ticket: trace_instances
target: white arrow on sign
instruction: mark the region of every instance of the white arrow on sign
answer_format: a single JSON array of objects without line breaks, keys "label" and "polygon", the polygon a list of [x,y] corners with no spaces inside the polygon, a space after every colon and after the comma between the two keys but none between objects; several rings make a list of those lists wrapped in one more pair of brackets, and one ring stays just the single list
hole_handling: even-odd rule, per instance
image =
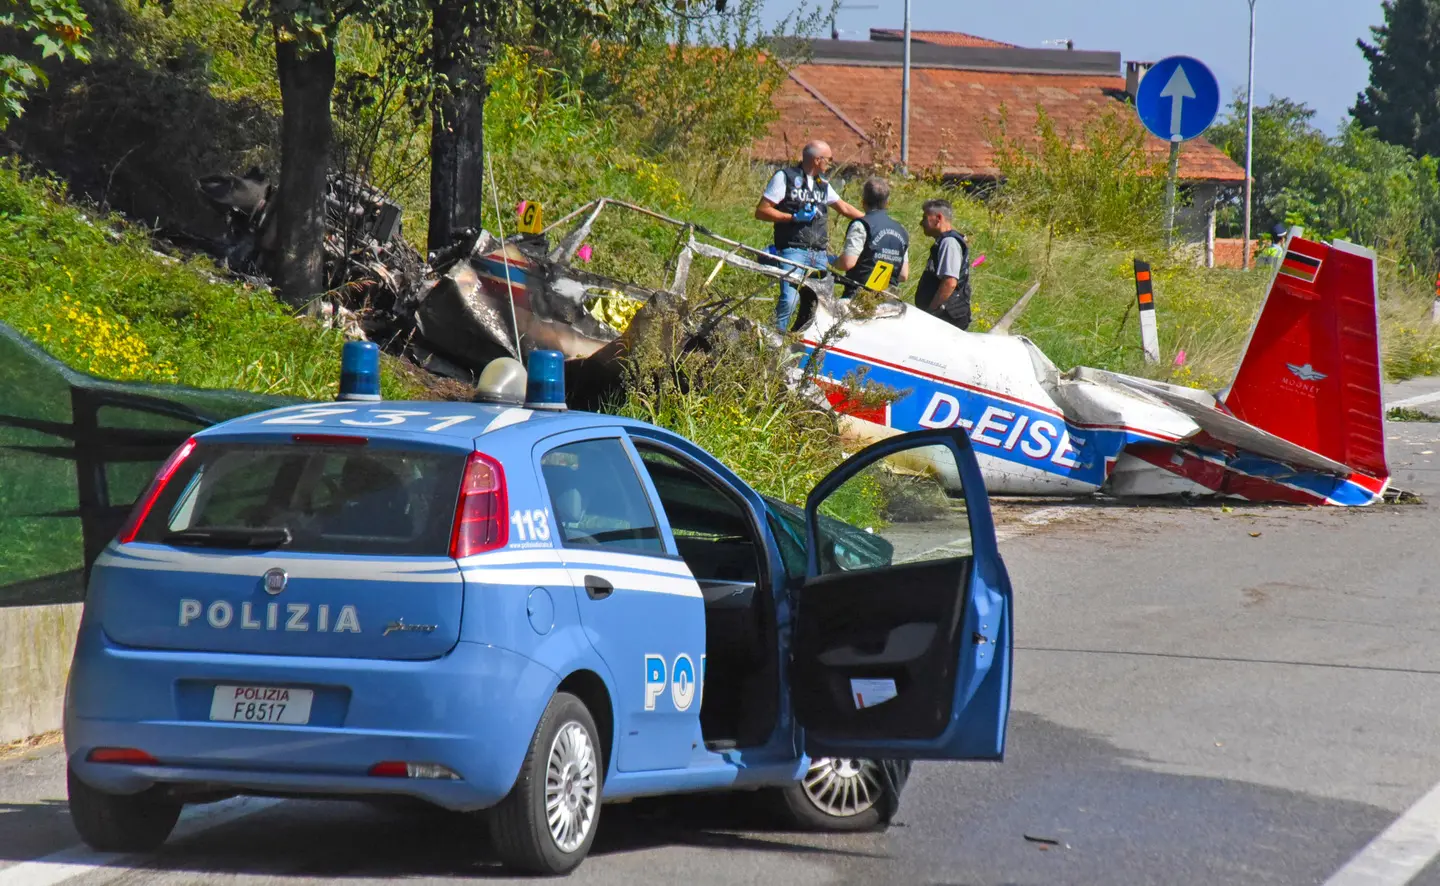
[{"label": "white arrow on sign", "polygon": [[1196,94],[1187,76],[1183,65],[1177,65],[1173,75],[1160,93],[1161,98],[1170,98],[1172,102],[1170,128],[1172,140],[1179,140],[1182,131],[1183,117],[1183,100],[1197,98]]}]

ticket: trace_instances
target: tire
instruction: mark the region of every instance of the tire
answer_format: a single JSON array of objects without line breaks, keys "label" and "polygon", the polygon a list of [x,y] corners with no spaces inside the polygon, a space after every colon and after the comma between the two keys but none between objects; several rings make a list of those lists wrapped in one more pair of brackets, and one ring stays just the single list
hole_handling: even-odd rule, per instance
[{"label": "tire", "polygon": [[[605,767],[598,732],[590,712],[576,696],[558,692],[543,713],[512,791],[490,812],[490,830],[494,848],[503,864],[519,872],[544,875],[565,874],[579,866],[590,850],[599,824]],[[555,804],[562,812],[562,820],[552,828],[547,808]]]},{"label": "tire", "polygon": [[67,766],[67,789],[72,822],[83,841],[94,850],[105,852],[148,852],[159,848],[167,839],[175,826],[183,804],[165,797],[155,789],[131,795],[108,794],[85,784]]},{"label": "tire", "polygon": [[800,781],[779,791],[776,805],[780,814],[788,824],[804,831],[857,832],[880,830],[888,826],[898,808],[901,793],[910,770],[910,762],[881,761],[841,758],[812,758],[810,768]]}]

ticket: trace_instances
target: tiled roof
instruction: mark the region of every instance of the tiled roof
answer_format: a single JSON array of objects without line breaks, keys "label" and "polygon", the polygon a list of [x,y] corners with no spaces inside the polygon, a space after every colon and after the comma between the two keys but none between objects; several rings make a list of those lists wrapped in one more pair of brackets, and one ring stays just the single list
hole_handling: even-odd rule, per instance
[{"label": "tiled roof", "polygon": [[[1029,134],[1037,117],[1036,106],[1043,107],[1061,131],[1076,131],[1111,108],[1125,114],[1135,113],[1116,96],[1124,96],[1124,79],[1118,76],[1030,73],[911,68],[910,168],[929,169],[939,164],[945,175],[984,179],[998,176],[986,130],[1004,105],[1008,111],[1012,132]],[[891,157],[899,156],[901,68],[836,64],[810,64],[797,66],[774,100],[781,117],[753,147],[756,159],[786,163],[798,160],[803,144],[818,137],[829,142],[837,163],[870,163],[873,155],[871,139],[878,118],[892,125]],[[1244,170],[1217,148],[1200,138],[1185,143],[1180,154],[1180,178],[1192,181],[1244,182]],[[1168,143],[1147,135],[1147,151],[1156,159],[1168,156]]]},{"label": "tiled roof", "polygon": [[[931,44],[960,47],[977,47],[1014,48],[1016,45],[956,31],[911,30],[911,41]],[[903,40],[903,29],[870,28],[870,40]]]}]

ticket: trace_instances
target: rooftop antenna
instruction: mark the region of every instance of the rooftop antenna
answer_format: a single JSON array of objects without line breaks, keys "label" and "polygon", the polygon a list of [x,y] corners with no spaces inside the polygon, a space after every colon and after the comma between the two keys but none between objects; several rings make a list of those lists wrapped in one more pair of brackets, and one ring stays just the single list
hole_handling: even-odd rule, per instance
[{"label": "rooftop antenna", "polygon": [[830,16],[831,34],[831,40],[838,40],[840,32],[837,28],[836,23],[836,17],[839,10],[852,10],[867,9],[872,10],[879,9],[879,5],[869,4],[860,5],[852,4],[841,4],[834,7]]}]

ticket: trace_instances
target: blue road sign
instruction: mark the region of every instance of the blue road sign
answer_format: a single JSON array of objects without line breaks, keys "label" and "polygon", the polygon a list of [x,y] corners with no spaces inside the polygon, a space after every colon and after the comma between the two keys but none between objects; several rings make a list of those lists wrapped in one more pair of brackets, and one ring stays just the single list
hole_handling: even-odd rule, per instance
[{"label": "blue road sign", "polygon": [[1220,97],[1218,84],[1212,72],[1201,62],[1188,56],[1171,56],[1157,63],[1145,75],[1137,91],[1136,104],[1140,120],[1146,128],[1157,136],[1168,141],[1185,141],[1201,135],[1213,122],[1218,112]]}]

